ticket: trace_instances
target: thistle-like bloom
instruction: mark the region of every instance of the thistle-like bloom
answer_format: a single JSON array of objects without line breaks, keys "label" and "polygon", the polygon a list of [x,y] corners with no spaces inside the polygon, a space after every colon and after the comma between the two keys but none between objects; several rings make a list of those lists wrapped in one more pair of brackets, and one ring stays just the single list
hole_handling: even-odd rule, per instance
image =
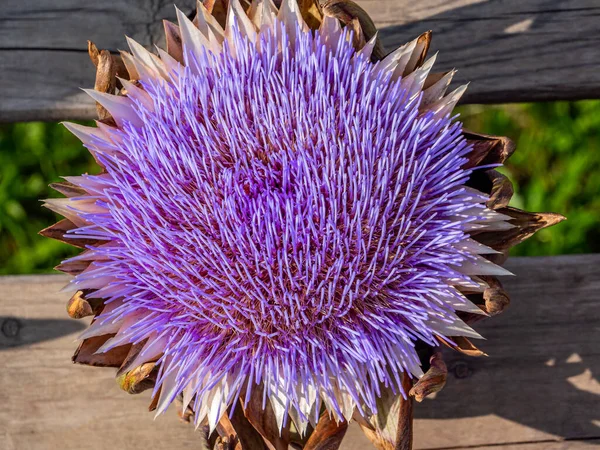
[{"label": "thistle-like bloom", "polygon": [[149,363],[157,370],[154,391],[160,413],[180,394],[195,413],[196,424],[208,419],[211,429],[240,398],[244,405],[255,395],[274,409],[280,428],[291,419],[299,431],[318,420],[322,403],[336,420],[349,420],[356,411],[365,418],[374,413],[382,388],[404,396],[401,380],[404,373],[419,379],[423,374],[416,346],[454,345],[457,337],[480,337],[460,318],[461,312],[485,314],[485,308],[473,304],[464,294],[482,292],[490,286],[479,277],[508,273],[481,255],[499,253],[472,237],[513,228],[511,217],[488,208],[489,195],[467,185],[473,177],[473,146],[451,114],[465,87],[445,94],[453,74],[429,76],[435,57],[425,61],[423,40],[412,41],[376,63],[371,61],[375,37],[357,50],[355,33],[327,15],[315,31],[308,28],[295,1],[285,1],[279,10],[268,0],[254,2],[248,12],[231,0],[225,28],[201,6],[194,24],[178,10],[179,25],[166,27],[183,42],[156,56],[130,40],[131,54],[122,54],[132,81],[123,80],[120,94],[88,92],[113,118],[92,128],[67,123],[104,169],[102,174],[66,178],[69,183],[59,186],[70,198],[47,201],[48,206],[66,217],[64,239],[85,245],[86,251],[61,266],[77,274],[69,286],[84,295],[97,317],[80,338],[93,343],[98,356],[123,349],[121,374]]}]

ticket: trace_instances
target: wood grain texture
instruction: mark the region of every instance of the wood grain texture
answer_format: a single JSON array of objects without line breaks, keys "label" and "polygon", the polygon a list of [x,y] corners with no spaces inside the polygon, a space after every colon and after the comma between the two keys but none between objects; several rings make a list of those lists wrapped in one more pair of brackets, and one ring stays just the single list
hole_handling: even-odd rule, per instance
[{"label": "wood grain texture", "polygon": [[[433,398],[415,406],[415,449],[434,449],[575,450],[600,447],[600,347],[600,254],[546,258],[516,258],[509,261],[508,268],[518,276],[504,281],[513,301],[508,311],[476,327],[488,339],[478,345],[491,356],[484,358],[468,358],[446,351],[446,360],[450,371],[446,387]],[[114,380],[114,370],[70,364],[70,357],[76,346],[74,339],[87,322],[68,319],[65,308],[69,295],[57,292],[69,278],[56,276],[0,277],[0,327],[4,330],[19,330],[16,336],[8,337],[0,332],[0,450],[81,449],[102,450],[110,448],[181,449],[198,447],[198,436],[191,426],[179,422],[173,408],[155,421],[147,410],[148,392],[133,397],[119,390]],[[341,449],[362,450],[372,448],[357,426],[351,424]]]},{"label": "wood grain texture", "polygon": [[[94,87],[95,70],[87,54],[87,39],[92,40],[102,48],[111,50],[128,49],[125,39],[126,35],[149,47],[155,44],[162,44],[162,19],[175,20],[175,9],[172,1],[160,0],[113,0],[102,2],[91,0],[3,0],[0,4],[0,109],[0,122],[10,122],[36,120],[89,119],[96,118],[95,104],[79,89]],[[179,8],[188,13],[194,9],[195,0],[177,1]]]},{"label": "wood grain texture", "polygon": [[[378,26],[385,45],[390,50],[429,29],[434,31],[432,51],[440,50],[438,69],[459,68],[458,82],[472,81],[464,101],[490,103],[587,98],[600,98],[600,5],[597,0],[422,0],[418,2],[406,0],[359,0],[359,4],[369,12]],[[0,122],[36,120],[87,119],[95,117],[93,105],[78,88],[93,86],[94,72],[86,53],[86,40],[91,39],[101,47],[113,50],[126,48],[124,34],[148,46],[162,40],[161,19],[173,19],[175,15],[171,0],[113,0],[102,2],[91,0],[2,0],[0,6]],[[186,14],[192,11],[196,0],[177,0],[177,4]]]},{"label": "wood grain texture", "polygon": [[469,447],[469,450],[587,450],[598,449],[600,446],[600,441],[596,440],[575,440],[577,441],[559,442],[553,442],[523,443],[508,445],[497,446],[493,445],[489,446],[485,446]]},{"label": "wood grain texture", "polygon": [[390,0],[364,0],[360,3],[370,13],[380,29],[382,38],[389,50],[424,31],[433,29],[432,52],[439,51],[438,67],[445,69],[455,68],[460,69],[455,82],[472,82],[463,100],[470,103],[495,103],[567,99],[596,98],[600,97],[600,3],[596,0],[427,0],[418,2]]}]

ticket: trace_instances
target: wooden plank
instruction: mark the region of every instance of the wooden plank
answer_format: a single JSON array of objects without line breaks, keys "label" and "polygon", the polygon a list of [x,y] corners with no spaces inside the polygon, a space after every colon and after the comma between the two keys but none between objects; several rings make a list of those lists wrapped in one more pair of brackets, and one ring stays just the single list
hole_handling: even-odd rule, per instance
[{"label": "wooden plank", "polygon": [[[573,441],[551,442],[525,443],[520,443],[512,445],[506,445],[496,446],[498,445],[485,446],[469,447],[468,450],[589,450],[600,447],[600,442],[596,440],[575,440]],[[449,447],[447,450],[451,450]]]},{"label": "wooden plank", "polygon": [[[162,19],[175,20],[175,9],[172,2],[163,0],[115,0],[104,2],[89,0],[59,0],[48,2],[41,8],[37,0],[3,0],[0,4],[0,96],[0,122],[9,122],[37,120],[89,119],[96,118],[94,105],[80,89],[94,86],[95,70],[87,55],[87,39],[92,40],[100,46],[114,51],[127,48],[125,34],[149,47],[162,41]],[[179,7],[186,12],[191,12],[196,0],[183,0],[178,2]]]},{"label": "wooden plank", "polygon": [[456,82],[471,82],[465,98],[466,103],[496,103],[600,98],[600,3],[596,0],[563,0],[559,1],[537,0],[426,0],[422,1],[362,0],[360,4],[369,12],[381,30],[381,35],[388,49],[394,48],[426,30],[433,30],[432,52],[439,51],[438,67],[459,69]]},{"label": "wooden plank", "polygon": [[[447,352],[448,367],[455,375],[436,399],[417,411],[417,417],[431,422],[433,429],[439,420],[452,419],[453,425],[439,428],[427,444],[434,448],[447,447],[456,433],[463,436],[460,443],[471,446],[482,445],[486,439],[498,443],[539,441],[558,436],[565,438],[594,438],[600,436],[600,385],[597,380],[600,373],[600,307],[600,255],[512,259],[508,267],[518,277],[503,281],[512,297],[511,307],[503,315],[483,323],[477,329],[487,339],[478,346],[491,357],[474,359]],[[479,433],[473,433],[473,418],[479,426]]]},{"label": "wooden plank", "polygon": [[[388,49],[392,49],[429,29],[434,30],[433,50],[440,50],[438,69],[459,68],[458,82],[472,81],[465,98],[466,102],[503,102],[590,98],[600,98],[600,29],[597,25],[600,15],[600,4],[595,0],[530,0],[526,2],[518,0],[487,1],[477,0],[422,0],[418,2],[406,0],[359,0],[381,29],[381,35]],[[41,7],[36,0],[3,0],[0,5],[0,122],[94,118],[94,110],[90,102],[77,88],[93,86],[93,69],[85,54],[86,39],[91,39],[103,48],[115,49],[126,48],[124,35],[128,35],[148,46],[161,40],[160,19],[175,17],[172,2],[164,0],[113,0],[105,2],[90,0],[54,0]],[[191,12],[196,0],[180,0],[176,3],[186,13]]]},{"label": "wooden plank", "polygon": [[[486,358],[464,358],[448,352],[447,361],[452,373],[444,390],[416,407],[415,449],[449,449],[501,447],[505,449],[544,450],[584,449],[598,445],[600,437],[600,384],[597,377],[600,372],[600,307],[600,254],[546,258],[517,258],[510,260],[508,266],[518,277],[505,280],[512,297],[511,307],[503,315],[487,321],[476,328],[488,339],[480,345],[490,356]],[[75,347],[74,338],[83,328],[83,323],[67,319],[64,307],[68,296],[58,292],[68,277],[57,276],[0,277],[0,329],[8,318],[16,318],[22,326],[17,336],[10,338],[0,334],[0,403],[0,450],[27,449],[79,449],[84,442],[87,449],[124,448],[164,449],[197,448],[198,436],[189,425],[179,422],[173,408],[155,421],[147,411],[148,393],[132,397],[120,391],[114,383],[114,370],[71,365],[69,359]],[[356,425],[352,425],[342,448],[346,450],[372,449]]]}]

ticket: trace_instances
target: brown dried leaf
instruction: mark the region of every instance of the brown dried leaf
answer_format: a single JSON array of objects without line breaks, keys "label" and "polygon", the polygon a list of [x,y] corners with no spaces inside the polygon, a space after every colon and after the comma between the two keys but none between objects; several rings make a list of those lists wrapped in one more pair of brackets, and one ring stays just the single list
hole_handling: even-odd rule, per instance
[{"label": "brown dried leaf", "polygon": [[185,411],[183,408],[183,395],[180,393],[176,398],[177,413],[182,421],[187,423],[191,423],[194,417],[194,412],[191,406],[189,405],[186,406]]},{"label": "brown dried leaf", "polygon": [[74,276],[78,275],[87,269],[92,261],[78,260],[74,261],[64,262],[54,267],[54,269],[60,271],[69,275]]},{"label": "brown dried leaf", "polygon": [[91,60],[95,67],[97,67],[99,62],[99,53],[100,53],[97,47],[92,41],[89,40],[87,41],[88,45],[88,54]]},{"label": "brown dried leaf", "polygon": [[491,316],[497,315],[506,309],[510,303],[510,299],[499,280],[495,277],[489,276],[482,276],[481,278],[490,286],[483,292],[483,299],[485,302],[485,311]]},{"label": "brown dried leaf", "polygon": [[[374,415],[368,422],[363,419],[356,413],[353,418],[358,422],[365,434],[375,446],[379,450],[410,450],[412,447],[413,399],[409,396],[406,400],[399,394],[393,394],[391,390],[382,388],[381,396],[377,400],[377,415]],[[412,388],[412,379],[404,372],[402,380],[402,386],[407,394]]]},{"label": "brown dried leaf", "polygon": [[362,49],[365,45],[367,41],[363,32],[360,22],[358,18],[353,18],[347,26],[352,28],[354,32],[353,43],[354,49],[358,50]]},{"label": "brown dried leaf", "polygon": [[[123,78],[127,77],[127,72],[124,64],[120,57],[112,54],[113,63],[115,70],[116,75]],[[100,61],[100,52],[97,47],[93,42],[88,40],[88,53],[91,60],[95,67],[97,67]]]},{"label": "brown dried leaf", "polygon": [[318,422],[313,432],[304,447],[304,450],[337,450],[340,446],[348,428],[348,423],[346,422],[337,423],[326,411],[320,417]]},{"label": "brown dried leaf", "polygon": [[45,237],[51,238],[71,245],[80,248],[86,248],[87,245],[95,245],[101,241],[91,239],[75,238],[73,234],[72,237],[65,237],[68,231],[78,228],[74,223],[67,219],[63,219],[55,224],[40,231],[39,234]]},{"label": "brown dried leaf", "polygon": [[403,76],[407,76],[423,64],[427,55],[431,43],[432,31],[427,31],[419,36],[417,40],[417,44],[414,50],[408,63],[407,64],[403,73]]},{"label": "brown dried leaf", "polygon": [[487,354],[477,348],[468,338],[461,336],[449,336],[448,339],[452,340],[453,343],[445,340],[441,338],[437,338],[439,342],[459,352],[469,356],[475,357],[484,356],[488,356]]},{"label": "brown dried leaf", "polygon": [[[217,21],[225,29],[228,7],[228,0],[203,0],[203,4],[208,11]],[[242,7],[244,2],[242,0]]]},{"label": "brown dried leaf", "polygon": [[223,415],[217,426],[217,430],[222,437],[229,437],[230,442],[235,443],[236,450],[269,450],[267,445],[257,430],[252,425],[245,416],[241,405],[239,401],[234,410],[231,418],[226,414]]},{"label": "brown dried leaf", "polygon": [[472,168],[478,166],[492,164],[503,164],[515,151],[515,143],[507,137],[501,136],[496,136],[480,134],[464,130],[463,135],[469,144],[473,145],[473,149],[468,156],[467,168]]},{"label": "brown dried leaf", "polygon": [[318,29],[322,22],[322,14],[319,7],[317,0],[298,0],[298,3],[302,17],[309,27],[314,30]]},{"label": "brown dried leaf", "polygon": [[42,230],[38,234],[43,236],[63,241],[64,234],[69,231],[74,229],[78,227],[74,223],[67,219],[63,219],[58,222]]},{"label": "brown dried leaf", "polygon": [[220,443],[221,442],[226,442],[230,445],[227,447],[238,450],[242,450],[242,446],[237,437],[237,434],[227,414],[225,412],[217,424],[216,429],[221,439]]},{"label": "brown dried leaf", "polygon": [[[491,276],[480,276],[479,278],[489,286],[481,293],[468,295],[468,299],[482,310],[487,315],[462,312],[457,313],[462,320],[469,325],[481,321],[487,317],[496,315],[500,313],[510,305],[510,299],[497,277]],[[488,259],[497,264],[501,264],[505,258],[504,254],[487,255]]]},{"label": "brown dried leaf", "polygon": [[368,421],[359,413],[355,411],[352,418],[356,422],[357,422],[360,427],[365,435],[378,449],[383,448],[376,444],[380,441],[380,440],[372,420]]},{"label": "brown dried leaf", "polygon": [[[319,5],[323,15],[335,18],[341,21],[345,25],[353,27],[355,34],[355,47],[360,48],[376,34],[377,30],[372,20],[366,12],[354,2],[350,0],[320,0]],[[379,38],[376,41],[371,58],[374,61],[381,60],[385,56],[385,52]]]},{"label": "brown dried leaf", "polygon": [[249,402],[244,411],[244,415],[252,425],[262,436],[266,441],[272,445],[275,450],[287,450],[291,439],[290,432],[290,422],[289,418],[280,435],[275,414],[269,400],[267,400],[265,410],[262,409],[262,389],[253,389]]},{"label": "brown dried leaf", "polygon": [[152,397],[151,402],[148,408],[149,411],[151,412],[155,410],[156,410],[160,396],[162,386],[158,388],[158,389],[154,396]]},{"label": "brown dried leaf", "polygon": [[147,340],[142,341],[132,345],[127,355],[122,364],[117,372],[117,376],[119,376],[131,369],[131,364],[142,350],[146,344]]},{"label": "brown dried leaf", "polygon": [[82,188],[70,182],[66,181],[52,183],[48,186],[59,192],[67,197],[72,197],[83,196],[88,193]]},{"label": "brown dried leaf", "polygon": [[536,213],[524,211],[510,207],[497,209],[497,212],[510,216],[513,219],[508,222],[516,226],[514,228],[500,232],[485,232],[477,234],[475,237],[478,241],[498,251],[507,252],[512,247],[524,241],[538,231],[556,224],[566,219],[564,216],[554,213]]},{"label": "brown dried leaf", "polygon": [[[112,56],[108,50],[102,50],[99,54],[97,67],[95,84],[94,89],[100,92],[112,94],[115,92],[116,86],[116,74],[115,67]],[[111,116],[105,108],[97,102],[96,105],[99,120],[106,120],[111,118]]]},{"label": "brown dried leaf", "polygon": [[423,86],[423,90],[427,89],[439,81],[450,72],[448,71],[444,72],[441,72],[431,73],[430,72],[426,79]]},{"label": "brown dried leaf", "polygon": [[120,367],[130,350],[131,345],[129,344],[117,347],[104,353],[94,354],[107,341],[114,336],[114,334],[104,335],[105,336],[92,337],[84,340],[79,346],[72,358],[74,363],[103,367]]},{"label": "brown dried leaf", "polygon": [[448,370],[442,356],[441,352],[435,352],[430,359],[430,367],[427,371],[410,390],[409,394],[414,397],[417,402],[421,402],[425,397],[441,390],[446,383]]},{"label": "brown dried leaf", "polygon": [[486,203],[487,207],[496,210],[507,206],[514,192],[512,184],[510,180],[499,172],[495,170],[489,170],[483,171],[479,170],[472,173],[466,185],[490,196],[490,198]]},{"label": "brown dried leaf", "polygon": [[123,78],[127,78],[130,80],[139,80],[139,75],[137,69],[134,63],[132,55],[129,53],[124,51],[120,51],[121,59],[127,73]]},{"label": "brown dried leaf", "polygon": [[91,305],[84,297],[84,291],[78,291],[72,296],[67,305],[67,312],[70,317],[75,319],[79,319],[90,316],[94,314],[94,310]]},{"label": "brown dried leaf", "polygon": [[[120,78],[127,79],[129,75],[128,70],[124,63],[121,56],[112,54],[111,55],[113,61],[114,71],[116,76]],[[119,84],[120,86],[120,81]]]},{"label": "brown dried leaf", "polygon": [[207,10],[208,12],[212,14],[212,13],[216,0],[202,0],[203,5]]},{"label": "brown dried leaf", "polygon": [[223,437],[219,436],[217,440],[215,445],[214,450],[240,450],[239,445],[238,447],[238,442],[227,437]]},{"label": "brown dried leaf", "polygon": [[487,208],[496,209],[503,208],[508,206],[510,200],[514,194],[513,184],[506,176],[495,170],[489,170],[485,172],[492,184],[490,197],[486,204]]},{"label": "brown dried leaf", "polygon": [[176,60],[182,64],[184,63],[183,50],[183,45],[178,25],[164,19],[163,22],[166,40],[166,49],[168,54]]},{"label": "brown dried leaf", "polygon": [[125,391],[131,394],[138,394],[154,387],[158,370],[155,362],[147,362],[129,371],[122,373],[117,376],[117,384]]}]

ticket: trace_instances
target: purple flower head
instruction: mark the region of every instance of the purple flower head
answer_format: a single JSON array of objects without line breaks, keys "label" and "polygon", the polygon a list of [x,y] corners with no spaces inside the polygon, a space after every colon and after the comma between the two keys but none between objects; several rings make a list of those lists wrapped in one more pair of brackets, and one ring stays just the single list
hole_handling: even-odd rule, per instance
[{"label": "purple flower head", "polygon": [[100,123],[96,129],[68,124],[105,169],[103,174],[66,178],[86,191],[86,195],[47,202],[77,225],[70,235],[100,241],[72,260],[91,261],[90,267],[71,281],[72,290],[91,289],[106,305],[82,338],[114,334],[99,352],[129,343],[144,345],[129,367],[157,360],[160,367],[155,392],[161,391],[157,412],[163,412],[179,393],[195,410],[197,424],[208,418],[211,429],[239,397],[246,403],[253,394],[272,404],[280,427],[291,418],[301,432],[317,421],[322,403],[337,420],[349,419],[355,410],[366,416],[376,411],[376,400],[383,386],[402,395],[401,374],[423,375],[415,347],[417,341],[433,346],[453,336],[479,336],[457,317],[456,311],[481,312],[462,292],[482,290],[478,276],[507,273],[479,255],[493,251],[469,238],[472,230],[506,228],[506,217],[485,208],[486,195],[465,186],[471,172],[464,166],[470,149],[450,113],[465,88],[445,94],[451,74],[428,86],[424,85],[435,58],[408,72],[417,43],[408,44],[377,63],[369,61],[373,42],[356,52],[350,31],[327,17],[318,31],[309,31],[294,1],[285,1],[280,11],[264,1],[247,14],[232,0],[225,31],[208,15],[200,15],[197,27],[178,11],[183,48],[183,64],[161,50],[157,58],[131,40],[132,63],[139,74],[139,84],[123,81],[127,96],[88,92],[114,116],[116,128]]}]

